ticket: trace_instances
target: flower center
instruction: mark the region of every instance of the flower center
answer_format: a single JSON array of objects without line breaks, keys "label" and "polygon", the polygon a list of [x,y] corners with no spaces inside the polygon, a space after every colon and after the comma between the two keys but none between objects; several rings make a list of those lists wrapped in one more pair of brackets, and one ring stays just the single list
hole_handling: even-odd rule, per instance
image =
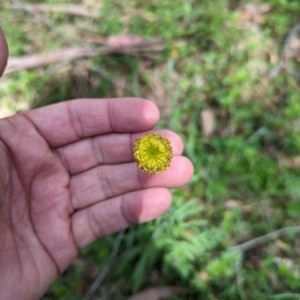
[{"label": "flower center", "polygon": [[134,158],[139,168],[140,168],[144,171],[149,174],[159,173],[168,169],[172,158],[172,148],[169,141],[164,137],[161,134],[151,133],[147,134],[136,140],[134,150]]},{"label": "flower center", "polygon": [[160,155],[161,155],[163,151],[161,151],[159,145],[155,144],[157,143],[152,143],[149,147],[147,151],[148,151],[148,153],[152,156],[150,157],[155,158]]}]

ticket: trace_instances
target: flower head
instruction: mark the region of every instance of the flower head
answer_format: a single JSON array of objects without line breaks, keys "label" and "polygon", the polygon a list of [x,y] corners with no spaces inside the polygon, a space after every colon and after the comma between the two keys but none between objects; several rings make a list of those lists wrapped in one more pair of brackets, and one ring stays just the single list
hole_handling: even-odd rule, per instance
[{"label": "flower head", "polygon": [[154,133],[149,133],[139,138],[135,141],[135,145],[133,151],[134,159],[136,162],[138,167],[148,174],[154,174],[162,172],[168,169],[173,155],[171,146],[170,141],[160,134]]}]

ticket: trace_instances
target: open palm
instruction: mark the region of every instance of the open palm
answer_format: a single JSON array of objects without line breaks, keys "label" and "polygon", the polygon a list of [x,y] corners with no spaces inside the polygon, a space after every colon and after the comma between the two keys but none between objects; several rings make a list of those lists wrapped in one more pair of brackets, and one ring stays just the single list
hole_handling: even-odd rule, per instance
[{"label": "open palm", "polygon": [[170,169],[162,174],[149,176],[138,169],[133,161],[132,150],[135,139],[145,131],[153,129],[159,118],[159,112],[155,105],[147,100],[126,98],[105,100],[74,100],[31,111],[0,120],[0,281],[1,299],[38,299],[47,289],[59,274],[67,268],[79,250],[98,238],[128,227],[132,223],[148,221],[162,214],[171,204],[171,195],[168,188],[179,186],[186,183],[192,175],[193,168],[190,161],[180,155],[183,148],[181,140],[175,133],[166,130],[160,132],[171,140],[174,156]]}]

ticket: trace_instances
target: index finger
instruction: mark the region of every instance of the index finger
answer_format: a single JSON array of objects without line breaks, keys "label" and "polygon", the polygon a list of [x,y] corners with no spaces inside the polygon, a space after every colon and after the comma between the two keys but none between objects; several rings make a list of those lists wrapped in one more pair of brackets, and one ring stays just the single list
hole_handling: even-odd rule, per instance
[{"label": "index finger", "polygon": [[65,145],[82,139],[87,137],[116,132],[121,133],[138,132],[152,129],[157,123],[159,119],[159,110],[153,103],[145,99],[133,98],[119,98],[115,99],[85,99],[69,101],[34,110],[24,113],[27,117],[35,126],[39,132],[46,140],[51,147],[56,147]]}]

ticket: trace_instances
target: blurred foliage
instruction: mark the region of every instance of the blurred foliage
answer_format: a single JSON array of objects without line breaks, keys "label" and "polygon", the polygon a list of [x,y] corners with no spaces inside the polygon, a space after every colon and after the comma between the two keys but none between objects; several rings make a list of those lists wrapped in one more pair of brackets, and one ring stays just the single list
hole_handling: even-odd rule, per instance
[{"label": "blurred foliage", "polygon": [[[122,238],[119,250],[115,257],[108,259],[118,236],[111,236],[95,242],[79,254],[101,270],[109,268],[95,299],[124,299],[140,290],[161,285],[171,285],[185,288],[186,294],[169,299],[254,299],[300,299],[300,241],[297,235],[292,233],[243,253],[234,250],[234,246],[285,226],[295,226],[299,223],[300,205],[299,165],[282,163],[298,156],[300,149],[300,108],[299,81],[281,65],[281,51],[290,30],[299,20],[300,0],[231,1],[227,0],[177,0],[125,1],[119,0],[77,1],[71,3],[85,4],[99,13],[99,18],[93,19],[59,13],[42,13],[55,27],[50,26],[23,10],[12,10],[7,7],[0,10],[1,23],[8,39],[11,55],[16,56],[43,52],[69,46],[92,45],[91,38],[108,38],[115,35],[137,35],[144,38],[163,37],[167,46],[162,53],[148,53],[139,56],[113,55],[13,73],[3,79],[0,86],[1,106],[13,112],[80,97],[109,97],[134,96],[152,99],[161,109],[162,117],[159,127],[167,127],[177,131],[185,141],[185,153],[194,163],[196,173],[188,186],[173,191],[174,201],[171,210],[160,218],[147,224],[131,226]],[[82,267],[74,264],[58,279],[43,299],[81,299],[95,278]],[[205,109],[211,109],[216,124],[212,136],[204,136],[200,113]],[[28,1],[32,4],[41,2],[54,5],[54,1]]]}]

